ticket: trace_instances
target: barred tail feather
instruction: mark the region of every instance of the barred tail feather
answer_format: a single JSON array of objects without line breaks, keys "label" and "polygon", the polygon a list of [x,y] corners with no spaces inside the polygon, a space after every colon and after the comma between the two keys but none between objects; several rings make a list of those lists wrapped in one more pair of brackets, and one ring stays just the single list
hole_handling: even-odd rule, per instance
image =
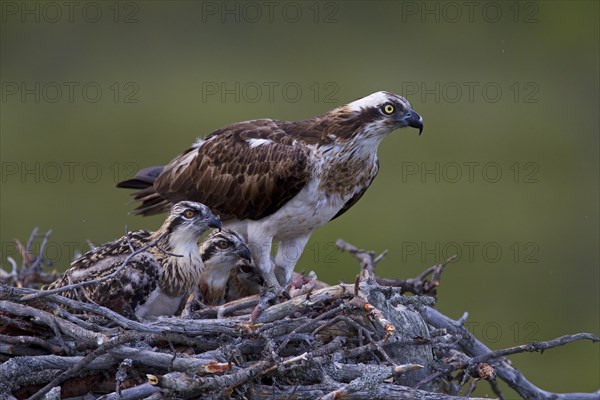
[{"label": "barred tail feather", "polygon": [[142,169],[131,179],[119,182],[117,185],[118,188],[145,189],[152,186],[165,167],[161,166],[155,166]]},{"label": "barred tail feather", "polygon": [[138,215],[148,216],[165,212],[170,209],[171,203],[156,193],[153,184],[164,168],[163,166],[157,166],[142,169],[131,179],[120,182],[116,185],[119,188],[135,189],[139,190],[132,194],[135,200],[143,203],[135,209],[134,213]]}]

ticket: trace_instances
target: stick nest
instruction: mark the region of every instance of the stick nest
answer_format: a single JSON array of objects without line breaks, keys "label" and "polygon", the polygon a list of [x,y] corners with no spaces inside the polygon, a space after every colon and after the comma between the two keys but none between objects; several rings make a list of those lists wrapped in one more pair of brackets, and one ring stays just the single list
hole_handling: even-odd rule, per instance
[{"label": "stick nest", "polygon": [[[181,317],[162,318],[152,322],[132,321],[104,307],[63,297],[57,292],[39,291],[39,287],[56,279],[56,274],[45,271],[46,262],[41,254],[51,232],[39,236],[36,228],[25,245],[17,242],[22,258],[21,265],[9,257],[10,271],[0,270],[0,399],[232,399],[453,399],[457,396],[471,396],[478,384],[487,382],[498,398],[505,398],[496,381],[503,380],[522,398],[549,399],[599,399],[600,393],[553,394],[538,388],[528,381],[505,357],[514,353],[541,351],[585,338],[597,343],[597,336],[585,333],[493,351],[480,342],[464,326],[468,314],[455,321],[445,316],[434,308],[441,275],[450,260],[437,264],[412,279],[380,279],[375,274],[375,266],[385,256],[359,249],[341,240],[336,245],[357,259],[361,268],[354,283],[328,286],[314,280],[295,291],[291,300],[277,303],[263,310],[254,323],[250,323],[252,313],[259,301],[256,295],[220,306],[206,307]],[[32,243],[40,238],[39,254],[31,254]]]}]

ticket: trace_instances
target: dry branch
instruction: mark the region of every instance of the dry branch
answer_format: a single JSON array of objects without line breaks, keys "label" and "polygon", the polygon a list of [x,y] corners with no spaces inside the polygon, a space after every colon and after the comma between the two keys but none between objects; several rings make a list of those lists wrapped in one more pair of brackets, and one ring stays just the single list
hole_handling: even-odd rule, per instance
[{"label": "dry branch", "polygon": [[439,329],[445,329],[460,338],[458,344],[469,358],[467,362],[460,365],[449,365],[443,373],[449,373],[458,368],[464,369],[471,368],[475,365],[492,360],[496,361],[493,366],[498,377],[504,381],[522,397],[526,399],[555,400],[580,400],[593,399],[598,400],[600,396],[600,390],[594,393],[571,393],[563,394],[547,392],[535,386],[524,377],[519,370],[513,367],[502,357],[506,355],[524,352],[539,351],[563,345],[575,340],[587,339],[595,343],[600,340],[597,336],[586,333],[565,336],[545,342],[532,343],[494,352],[474,337],[467,329],[463,327],[464,321],[455,321],[447,317],[431,307],[425,307],[420,311],[425,320],[431,325]]},{"label": "dry branch", "polygon": [[357,258],[361,268],[355,283],[330,286],[318,290],[298,291],[292,299],[266,308],[252,324],[251,315],[259,300],[256,296],[215,307],[206,307],[187,317],[162,318],[152,322],[133,321],[106,308],[63,297],[56,291],[39,291],[35,287],[56,278],[42,269],[50,262],[31,252],[33,240],[41,238],[43,246],[51,232],[39,236],[36,229],[25,245],[18,244],[23,262],[9,260],[10,271],[0,273],[0,374],[0,399],[44,398],[159,399],[177,398],[196,399],[244,398],[253,399],[293,398],[298,399],[408,399],[421,398],[451,400],[462,394],[471,395],[479,382],[488,381],[498,397],[503,398],[495,379],[506,381],[522,398],[543,399],[599,399],[600,393],[553,394],[537,388],[506,361],[506,356],[523,352],[542,351],[584,338],[596,342],[599,338],[590,334],[579,334],[493,351],[482,344],[463,327],[467,314],[456,322],[432,308],[442,272],[449,261],[432,266],[414,279],[377,279],[374,270],[385,254],[379,256],[341,241],[337,245]]}]

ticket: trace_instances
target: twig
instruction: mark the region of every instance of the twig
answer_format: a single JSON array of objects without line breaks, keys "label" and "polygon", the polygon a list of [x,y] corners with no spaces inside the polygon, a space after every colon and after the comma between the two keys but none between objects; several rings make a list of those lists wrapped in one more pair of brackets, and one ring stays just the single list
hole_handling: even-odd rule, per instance
[{"label": "twig", "polygon": [[314,333],[314,335],[326,327],[324,326],[332,325],[339,322],[344,322],[349,325],[350,325],[356,329],[358,333],[365,336],[372,347],[364,347],[365,350],[375,349],[379,352],[388,363],[392,365],[396,365],[396,363],[387,353],[383,348],[380,343],[376,342],[372,337],[374,333],[358,323],[353,319],[347,316],[343,315],[337,315],[334,319],[330,321],[325,325],[318,328]]},{"label": "twig", "polygon": [[33,228],[31,233],[26,243],[25,247],[25,251],[28,253],[29,253],[31,252],[31,248],[34,241],[38,234],[38,230],[39,228],[37,226]]},{"label": "twig", "polygon": [[[388,286],[401,287],[403,291],[419,295],[436,296],[437,292],[437,287],[439,286],[442,272],[450,263],[456,259],[456,256],[450,256],[445,262],[436,264],[433,266],[427,269],[414,278],[405,279],[385,278],[377,278],[378,283],[383,286]],[[431,275],[431,279],[427,278]]]},{"label": "twig", "polygon": [[147,398],[152,395],[161,391],[161,389],[148,383],[143,384],[128,389],[124,389],[119,393],[114,392],[100,397],[96,400],[132,400],[143,399]]},{"label": "twig", "polygon": [[8,335],[0,334],[0,342],[11,344],[32,345],[38,346],[47,350],[54,353],[62,353],[63,349],[59,346],[54,345],[51,343],[38,337],[26,336],[12,336]]},{"label": "twig", "polygon": [[55,378],[29,398],[29,400],[36,400],[40,399],[54,387],[59,385],[69,379],[75,376],[85,368],[90,363],[100,355],[119,345],[129,342],[140,337],[138,337],[136,332],[126,332],[126,333],[109,341],[104,343],[87,355],[76,364]]},{"label": "twig", "polygon": [[564,345],[577,340],[589,340],[595,343],[600,341],[600,338],[590,333],[577,333],[579,334],[565,335],[551,340],[534,342],[527,344],[494,351],[471,358],[471,364],[477,364],[508,355],[526,352],[543,352],[548,349]]},{"label": "twig", "polygon": [[[594,393],[567,393],[561,394],[548,392],[538,388],[526,379],[521,372],[516,369],[504,360],[500,359],[495,365],[495,369],[497,376],[503,380],[521,396],[528,399],[555,400],[597,400],[600,395],[600,390]],[[450,331],[459,333],[463,338],[459,343],[467,355],[474,357],[481,357],[481,359],[489,359],[494,352],[474,337],[470,332],[455,321],[445,316],[438,311],[430,307],[423,307],[420,311],[423,316],[428,323],[439,329],[444,328]],[[552,347],[560,346],[574,340],[587,339],[597,343],[598,339],[595,335],[587,334],[577,334],[575,335],[568,335],[568,341],[563,337],[549,341],[539,348],[543,348],[549,344],[556,344]],[[529,351],[525,346],[517,346],[512,354],[519,352]]]},{"label": "twig", "polygon": [[18,269],[16,261],[11,257],[7,257],[8,262],[11,264],[12,268],[10,276],[11,276],[12,280],[16,283],[18,282]]},{"label": "twig", "polygon": [[316,324],[320,321],[328,318],[343,311],[343,304],[341,304],[336,307],[320,315],[315,318],[310,320],[294,329],[293,331],[289,333],[287,337],[282,341],[277,350],[277,353],[280,353],[282,349],[286,347],[289,342],[290,338],[295,334],[301,331],[309,328]]},{"label": "twig", "polygon": [[86,343],[96,344],[105,340],[105,336],[97,333],[91,332],[72,323],[56,317],[50,313],[25,305],[19,304],[4,300],[0,300],[0,310],[7,312],[14,315],[25,317],[32,317],[36,323],[41,323],[51,328],[54,324],[59,327],[60,332],[69,335],[69,336]]},{"label": "twig", "polygon": [[[0,379],[0,393],[11,393],[20,397],[44,386],[44,390],[62,383],[63,396],[88,397],[91,380],[104,379],[103,391],[112,391],[104,399],[222,398],[226,397],[262,399],[281,398],[307,399],[340,397],[369,400],[376,398],[396,399],[419,398],[450,400],[458,393],[472,394],[479,380],[489,380],[494,392],[501,397],[494,377],[507,380],[522,396],[535,399],[597,399],[600,393],[555,395],[535,388],[507,363],[503,356],[528,351],[541,351],[578,339],[598,340],[594,335],[581,334],[495,351],[483,347],[464,329],[467,313],[458,321],[436,319],[431,296],[401,296],[406,287],[383,287],[372,271],[383,256],[340,242],[361,264],[361,273],[355,285],[342,284],[319,289],[267,308],[253,326],[247,323],[249,315],[259,299],[255,297],[194,313],[202,319],[162,318],[152,322],[130,320],[104,307],[46,292],[38,298],[38,290],[0,285]],[[434,294],[445,264],[437,264],[411,280],[414,290]],[[17,279],[8,281],[19,285],[28,279],[35,285],[48,276],[15,268]],[[432,392],[441,388],[436,382],[420,389],[412,388],[419,380],[444,382],[448,378],[448,394]],[[21,252],[31,265],[38,259],[24,251],[34,243],[31,238]],[[407,363],[423,365],[423,369],[404,369]],[[147,373],[149,381],[141,384]]]},{"label": "twig", "polygon": [[[42,242],[40,245],[40,250],[39,248],[38,254],[31,266],[30,265],[29,270],[35,273],[36,273],[40,272],[40,268],[39,268],[43,259],[43,251],[46,245],[48,240],[52,233],[53,232],[50,228],[44,235]],[[28,247],[30,243],[28,241]],[[26,250],[29,251],[29,248]]]},{"label": "twig", "polygon": [[[148,382],[153,385],[185,393],[188,395],[199,394],[204,391],[211,390],[228,391],[254,378],[265,375],[277,370],[278,364],[268,361],[260,361],[252,365],[228,375],[210,377],[204,378],[176,372],[160,376],[152,375],[148,375]],[[307,360],[307,352],[300,355],[287,358],[281,362],[281,366],[289,366],[295,363]]]},{"label": "twig", "polygon": [[349,383],[319,398],[319,400],[334,400],[351,395],[353,393],[365,390],[370,393],[379,386],[381,385],[381,382],[393,376],[397,376],[406,372],[422,368],[422,365],[412,364],[409,364],[392,367],[394,368],[371,365],[364,365],[364,374],[356,378]]},{"label": "twig", "polygon": [[374,252],[360,249],[341,239],[336,240],[336,245],[340,250],[348,252],[354,256],[358,260],[362,270],[366,271],[370,274],[374,274],[375,267],[385,256],[387,254],[387,250],[386,250],[378,256],[376,257]]},{"label": "twig", "polygon": [[[439,400],[464,400],[464,397],[458,397],[447,394],[419,390],[404,386],[384,383],[369,390],[362,390],[346,394],[343,398],[345,400],[371,400],[375,399],[398,400],[412,400],[416,399]],[[314,400],[326,395],[333,391],[338,389],[344,385],[334,382],[326,382],[316,385],[302,385],[294,386],[294,395],[290,397],[296,400]],[[259,400],[283,399],[288,398],[293,389],[289,387],[275,387],[272,385],[263,385],[258,387],[254,399]],[[473,400],[490,400],[483,398],[470,398]]]}]

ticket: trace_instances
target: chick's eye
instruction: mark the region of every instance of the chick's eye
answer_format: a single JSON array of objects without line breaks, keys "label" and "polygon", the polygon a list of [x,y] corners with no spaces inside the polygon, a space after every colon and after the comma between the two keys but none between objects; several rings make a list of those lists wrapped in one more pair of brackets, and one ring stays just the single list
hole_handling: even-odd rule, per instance
[{"label": "chick's eye", "polygon": [[230,247],[230,243],[226,241],[219,241],[217,244],[218,247],[222,249],[226,249],[226,248]]},{"label": "chick's eye", "polygon": [[189,219],[193,218],[196,214],[196,212],[192,210],[186,210],[183,215],[184,215],[184,217]]},{"label": "chick's eye", "polygon": [[395,111],[395,107],[392,104],[388,103],[389,104],[385,104],[382,109],[385,114],[391,114]]},{"label": "chick's eye", "polygon": [[249,273],[252,272],[252,267],[248,265],[241,265],[240,268],[241,272],[245,273]]}]

